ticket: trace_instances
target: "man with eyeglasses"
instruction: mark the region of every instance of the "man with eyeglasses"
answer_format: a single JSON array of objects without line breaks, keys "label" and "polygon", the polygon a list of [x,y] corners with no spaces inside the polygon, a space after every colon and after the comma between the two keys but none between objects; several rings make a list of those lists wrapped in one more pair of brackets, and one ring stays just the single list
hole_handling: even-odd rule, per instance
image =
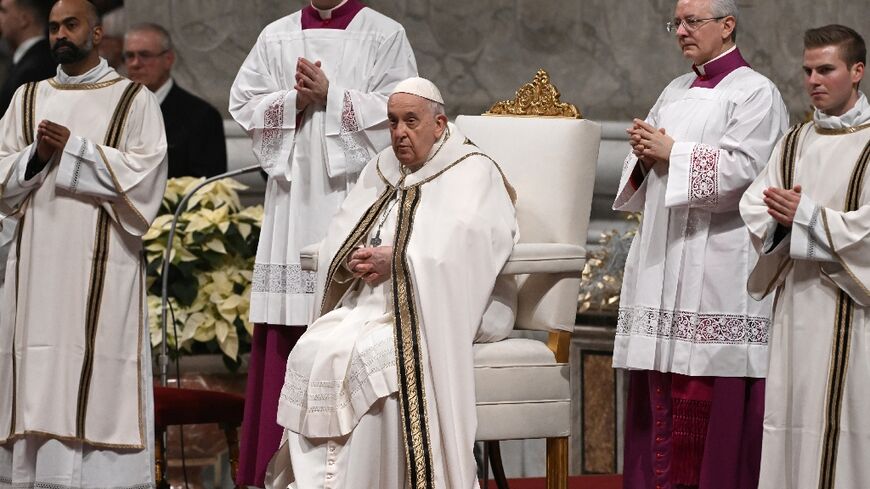
[{"label": "man with eyeglasses", "polygon": [[866,44],[862,36],[849,27],[834,24],[808,30],[804,36],[803,64],[805,89],[815,109],[811,122],[796,125],[778,145],[765,171],[743,195],[740,210],[761,256],[747,286],[754,297],[776,295],[766,401],[760,489],[870,488],[870,464],[866,463],[870,447],[870,418],[866,415],[870,400],[867,384],[870,374],[867,331],[870,324],[870,194],[867,171],[870,161],[870,103],[858,87],[865,76]]},{"label": "man with eyeglasses", "polygon": [[789,118],[779,92],[772,82],[750,68],[735,45],[739,13],[734,0],[679,0],[667,29],[675,37],[684,56],[692,62],[692,71],[675,79],[666,87],[644,121],[636,118],[628,132],[632,149],[625,161],[614,209],[644,214],[626,262],[614,350],[614,367],[630,369],[624,464],[625,488],[754,488],[758,477],[771,301],[756,302],[747,295],[745,284],[756,258],[738,210],[741,195],[763,169],[774,146],[787,127]]},{"label": "man with eyeglasses", "polygon": [[227,168],[226,146],[222,115],[206,101],[192,94],[177,84],[170,75],[176,56],[169,32],[160,25],[149,23],[134,25],[125,33],[123,56],[128,75],[131,79],[144,85],[156,95],[163,115],[168,145],[169,178],[186,176],[207,177],[226,172]]}]

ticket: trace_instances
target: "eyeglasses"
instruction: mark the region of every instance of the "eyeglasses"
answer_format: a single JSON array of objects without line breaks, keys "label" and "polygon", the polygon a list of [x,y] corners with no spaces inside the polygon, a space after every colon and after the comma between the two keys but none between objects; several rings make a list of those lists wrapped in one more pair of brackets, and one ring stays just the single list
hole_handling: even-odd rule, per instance
[{"label": "eyeglasses", "polygon": [[165,49],[157,53],[152,53],[147,51],[131,52],[122,52],[122,58],[124,62],[128,62],[132,61],[138,57],[142,62],[148,62],[168,52],[168,49]]},{"label": "eyeglasses", "polygon": [[689,32],[694,32],[704,24],[710,21],[718,21],[728,16],[718,16],[720,17],[703,18],[699,19],[695,18],[680,19],[676,18],[671,21],[666,23],[665,26],[667,32],[672,34],[676,33],[681,25]]}]

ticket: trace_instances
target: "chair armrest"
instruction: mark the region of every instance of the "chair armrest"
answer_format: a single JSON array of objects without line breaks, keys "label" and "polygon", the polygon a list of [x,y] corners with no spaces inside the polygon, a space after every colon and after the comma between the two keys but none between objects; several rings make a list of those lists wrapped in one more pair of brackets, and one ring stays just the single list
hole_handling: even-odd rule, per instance
[{"label": "chair armrest", "polygon": [[507,275],[542,273],[566,273],[575,272],[579,275],[585,267],[586,257],[586,250],[582,246],[562,243],[517,243],[500,274]]},{"label": "chair armrest", "polygon": [[307,271],[316,272],[318,267],[318,258],[320,243],[310,245],[306,246],[300,250],[300,263],[303,271]]}]

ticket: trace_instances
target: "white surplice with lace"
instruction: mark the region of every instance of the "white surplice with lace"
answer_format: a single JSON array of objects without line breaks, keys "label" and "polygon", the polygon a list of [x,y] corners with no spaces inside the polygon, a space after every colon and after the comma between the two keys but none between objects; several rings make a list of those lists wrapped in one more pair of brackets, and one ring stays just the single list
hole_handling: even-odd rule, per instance
[{"label": "white surplice with lace", "polygon": [[678,77],[664,90],[645,121],[664,130],[675,140],[668,164],[655,164],[636,189],[629,178],[639,163],[632,153],[626,158],[618,193],[613,206],[615,210],[644,213],[625,266],[614,352],[613,367],[650,370],[696,376],[764,377],[766,371],[770,302],[755,302],[746,292],[745,283],[756,259],[737,207],[742,194],[766,165],[769,155],[788,124],[788,115],[777,88],[766,78],[748,67],[736,68],[713,88],[691,87],[695,72]]}]

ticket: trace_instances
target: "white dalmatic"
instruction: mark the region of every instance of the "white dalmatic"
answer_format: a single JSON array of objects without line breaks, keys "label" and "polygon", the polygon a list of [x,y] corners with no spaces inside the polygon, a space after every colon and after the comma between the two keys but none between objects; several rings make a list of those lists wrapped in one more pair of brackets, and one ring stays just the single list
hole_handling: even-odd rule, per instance
[{"label": "white dalmatic", "polygon": [[[870,487],[870,465],[866,464],[870,447],[870,418],[866,415],[870,400],[866,379],[870,378],[870,195],[867,172],[870,161],[870,106],[863,94],[855,108],[838,118],[817,111],[813,121],[782,140],[765,171],[753,184],[742,199],[740,209],[761,256],[749,282],[749,290],[755,297],[776,296],[770,349],[770,369],[767,377],[760,488],[818,489],[846,489]],[[790,188],[795,184],[802,186],[800,202],[791,229],[777,226],[763,201],[763,191],[769,187]],[[783,153],[795,155],[794,159],[782,158]]]},{"label": "white dalmatic", "polygon": [[[0,125],[0,212],[20,219],[7,263],[0,318],[0,486],[93,488],[97,487],[142,488],[153,485],[153,420],[151,364],[144,304],[145,298],[144,259],[141,239],[160,208],[166,180],[166,139],[160,107],[151,92],[118,75],[104,60],[94,69],[78,77],[68,77],[59,69],[55,78],[20,87]],[[68,127],[70,138],[40,172],[31,175],[26,171],[36,152],[37,125],[45,119]]]},{"label": "white dalmatic", "polygon": [[[252,322],[282,325],[307,325],[313,312],[314,275],[302,271],[299,260],[300,248],[323,239],[328,223],[366,163],[376,153],[389,145],[386,102],[389,94],[397,82],[417,74],[414,55],[401,25],[369,8],[363,8],[345,29],[302,29],[300,11],[272,23],[265,28],[238,73],[230,94],[230,112],[252,137],[254,153],[268,176],[265,201],[265,214],[255,264],[250,314]],[[296,110],[297,92],[294,88],[298,57],[320,62],[329,84],[326,106],[310,106],[300,113]]]},{"label": "white dalmatic", "polygon": [[675,79],[662,93],[645,121],[658,128],[663,128],[675,141],[668,164],[655,164],[635,189],[631,176],[640,163],[632,153],[626,158],[614,210],[644,213],[628,256],[624,275],[614,353],[614,367],[651,370],[697,376],[763,377],[766,371],[770,302],[755,302],[745,291],[745,282],[756,260],[737,208],[742,193],[764,167],[775,144],[787,127],[788,115],[777,88],[766,78],[746,66],[733,70],[713,88],[690,87],[696,75],[692,72]]}]

